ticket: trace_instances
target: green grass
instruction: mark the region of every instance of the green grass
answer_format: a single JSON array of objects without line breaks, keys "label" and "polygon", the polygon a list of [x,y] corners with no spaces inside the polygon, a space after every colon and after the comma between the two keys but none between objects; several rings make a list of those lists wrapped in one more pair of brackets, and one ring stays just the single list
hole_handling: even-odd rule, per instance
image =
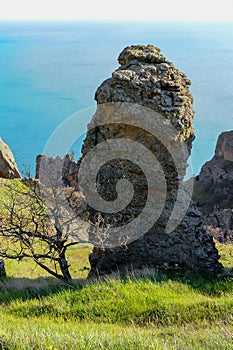
[{"label": "green grass", "polygon": [[219,260],[226,268],[231,269],[233,270],[233,244],[221,244],[217,243],[216,246],[216,247],[218,250],[220,256],[220,260]]},{"label": "green grass", "polygon": [[[46,272],[35,265],[29,260],[19,262],[12,260],[5,261],[8,278],[0,282],[0,350],[35,350],[39,349],[62,350],[70,349],[85,350],[105,349],[110,350],[142,350],[146,349],[171,350],[233,350],[233,273],[233,245],[216,244],[221,256],[221,261],[228,270],[228,277],[219,277],[211,278],[189,274],[174,274],[170,273],[138,278],[131,277],[124,280],[111,279],[101,282],[84,282],[89,267],[88,256],[91,250],[91,245],[73,246],[68,255],[71,266],[71,272],[75,279],[73,283],[69,285],[50,277]],[[0,185],[0,195],[4,196],[3,191]]]},{"label": "green grass", "polygon": [[164,350],[185,349],[197,349],[228,350],[233,349],[232,343],[233,335],[233,278],[229,276],[224,278],[207,278],[187,274],[169,276],[161,274],[153,277],[129,278],[122,280],[110,280],[103,282],[87,283],[83,281],[76,281],[70,285],[65,284],[50,278],[42,278],[31,280],[23,280],[23,284],[18,283],[23,279],[11,278],[0,284],[0,345],[0,349],[60,349],[115,349],[159,349]]},{"label": "green grass", "polygon": [[75,285],[71,287],[64,287],[47,289],[41,294],[38,292],[30,295],[30,288],[23,296],[22,292],[16,296],[12,296],[12,300],[1,304],[0,310],[4,310],[5,314],[29,318],[45,316],[55,318],[61,318],[65,320],[91,321],[105,323],[116,323],[129,325],[132,324],[140,326],[155,325],[155,326],[174,325],[181,325],[189,323],[197,324],[203,320],[214,321],[229,321],[231,318],[231,312],[233,309],[233,300],[232,296],[233,288],[233,281],[222,282],[212,281],[207,282],[200,279],[197,286],[193,281],[180,280],[180,281],[166,279],[161,281],[148,279],[128,279],[124,281],[112,281],[101,283]]},{"label": "green grass", "polygon": [[155,278],[131,279],[93,283],[74,284],[70,286],[59,283],[47,286],[28,287],[23,289],[12,288],[2,285],[0,305],[0,343],[3,349],[103,349],[188,349],[232,349],[233,323],[232,313],[233,305],[233,280],[229,278],[221,279],[205,279],[200,277],[188,276],[170,279],[162,275]]},{"label": "green grass", "polygon": [[[68,248],[67,255],[68,261],[70,265],[70,270],[71,274],[74,279],[80,279],[86,278],[89,270],[90,266],[88,258],[89,255],[92,250],[92,244],[87,244],[85,245],[79,245]],[[28,278],[33,279],[45,277],[49,277],[51,275],[37,265],[33,260],[28,258],[21,261],[6,259],[5,261],[5,265],[7,273],[7,276],[17,278]],[[52,268],[52,262],[51,265]],[[47,265],[50,266],[50,264]]]},{"label": "green grass", "polygon": [[124,326],[112,324],[98,324],[90,322],[82,322],[64,321],[60,319],[54,320],[44,317],[39,320],[34,318],[30,320],[6,316],[2,323],[2,329],[0,332],[0,338],[5,345],[5,349],[16,350],[37,349],[64,350],[68,349],[81,350],[95,350],[99,349],[118,350],[134,349],[141,350],[153,349],[160,350],[173,350],[177,349],[188,350],[232,350],[232,326],[230,327],[220,323],[214,326],[211,326],[205,323],[196,328],[190,325],[179,327],[176,326],[159,328],[147,327]]}]

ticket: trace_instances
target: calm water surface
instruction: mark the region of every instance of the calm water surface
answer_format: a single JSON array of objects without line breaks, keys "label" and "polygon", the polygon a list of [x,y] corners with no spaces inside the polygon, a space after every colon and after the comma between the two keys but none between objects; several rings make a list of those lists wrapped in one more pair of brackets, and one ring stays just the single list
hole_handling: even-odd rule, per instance
[{"label": "calm water surface", "polygon": [[[161,48],[163,54],[170,60],[174,62],[175,66],[187,74],[192,82],[191,90],[195,100],[194,107],[196,112],[195,119],[195,129],[196,139],[193,146],[192,155],[193,170],[196,175],[202,164],[212,157],[217,137],[220,132],[233,129],[233,24],[221,23],[193,23],[179,24],[173,23],[139,22],[97,23],[91,22],[0,22],[0,135],[10,146],[14,153],[17,162],[21,171],[26,167],[30,167],[32,175],[34,175],[36,155],[43,152],[44,147],[50,135],[61,122],[74,113],[86,107],[93,106],[95,90],[102,81],[110,76],[112,71],[118,67],[117,58],[119,53],[125,46],[133,44],[152,44]],[[75,149],[78,158],[80,144]]]}]

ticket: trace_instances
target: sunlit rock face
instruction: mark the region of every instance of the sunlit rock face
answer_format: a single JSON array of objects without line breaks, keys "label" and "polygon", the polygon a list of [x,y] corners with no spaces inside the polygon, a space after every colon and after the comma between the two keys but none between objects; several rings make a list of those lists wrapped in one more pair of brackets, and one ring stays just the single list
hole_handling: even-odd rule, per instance
[{"label": "sunlit rock face", "polygon": [[193,197],[198,203],[198,205],[203,215],[203,223],[208,233],[214,237],[218,241],[222,243],[233,243],[233,160],[233,131],[222,132],[218,138],[213,158],[202,166],[199,176],[195,180]]},{"label": "sunlit rock face", "polygon": [[[88,217],[93,225],[99,226],[98,219],[101,215],[102,225],[123,227],[132,222],[143,212],[151,192],[156,197],[155,206],[164,200],[164,205],[156,220],[147,231],[140,235],[135,239],[108,246],[96,242],[93,252],[90,256],[91,270],[89,276],[90,278],[118,272],[122,275],[144,268],[186,270],[215,274],[221,270],[221,265],[218,261],[218,253],[215,247],[212,237],[206,234],[201,222],[201,214],[191,201],[191,192],[186,190],[183,180],[194,137],[193,122],[194,113],[193,106],[193,98],[189,90],[190,80],[160,53],[159,49],[151,45],[139,45],[125,48],[118,57],[120,67],[112,73],[112,77],[104,81],[97,90],[95,96],[98,106],[97,111],[88,127],[88,131],[83,146],[81,164],[87,155],[98,146],[102,146],[108,140],[130,140],[144,146],[158,161],[158,178],[154,188],[149,189],[150,181],[146,176],[151,166],[151,173],[156,168],[149,163],[149,158],[145,160],[146,166],[145,171],[127,157],[128,151],[124,142],[125,153],[122,157],[114,158],[102,166],[96,177],[98,192],[102,198],[110,203],[117,200],[117,183],[124,178],[131,183],[134,191],[131,202],[124,209],[117,213],[98,212],[94,207],[88,206]],[[114,120],[118,110],[121,114],[117,124]],[[160,178],[162,172],[166,187]],[[150,209],[152,216],[154,211],[153,205]],[[110,147],[106,152],[114,152]],[[155,129],[149,127],[156,124]],[[135,147],[135,155],[139,151]]]},{"label": "sunlit rock face", "polygon": [[21,176],[19,172],[18,168],[15,162],[13,154],[10,149],[8,145],[0,138],[0,177],[2,178],[11,179],[16,178],[20,178]]}]

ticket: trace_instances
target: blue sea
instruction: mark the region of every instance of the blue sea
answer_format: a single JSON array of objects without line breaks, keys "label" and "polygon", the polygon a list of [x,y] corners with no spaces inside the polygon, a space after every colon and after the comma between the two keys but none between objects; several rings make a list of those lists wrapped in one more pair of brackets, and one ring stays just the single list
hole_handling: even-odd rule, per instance
[{"label": "blue sea", "polygon": [[[50,22],[19,22],[1,21],[0,26],[0,136],[11,148],[21,172],[30,169],[31,175],[34,176],[36,155],[42,153],[47,142],[53,132],[62,122],[75,113],[95,104],[94,97],[95,92],[100,83],[111,75],[112,71],[118,67],[117,57],[124,47],[133,44],[152,44],[161,48],[162,53],[192,80],[191,91],[194,97],[195,119],[194,125],[196,138],[193,146],[191,159],[194,174],[198,173],[202,164],[213,156],[217,136],[223,131],[233,129],[233,23],[190,23],[136,22]],[[77,147],[76,158],[80,155]]]}]

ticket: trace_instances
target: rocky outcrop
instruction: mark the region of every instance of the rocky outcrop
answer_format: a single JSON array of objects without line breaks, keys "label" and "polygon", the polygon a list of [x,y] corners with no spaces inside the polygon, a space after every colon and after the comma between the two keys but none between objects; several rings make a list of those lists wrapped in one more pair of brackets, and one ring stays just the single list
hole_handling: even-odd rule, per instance
[{"label": "rocky outcrop", "polygon": [[134,273],[135,270],[141,270],[144,268],[152,268],[158,270],[170,270],[181,271],[188,270],[204,274],[218,274],[221,270],[221,264],[218,263],[218,253],[211,236],[207,234],[202,224],[202,217],[200,211],[195,206],[191,206],[187,214],[180,224],[169,236],[165,231],[163,226],[158,225],[148,232],[146,235],[126,246],[110,249],[106,249],[94,248],[93,252],[90,256],[91,270],[89,274],[90,278],[108,275],[114,272],[118,272],[122,278],[130,273]]},{"label": "rocky outcrop", "polygon": [[[60,175],[62,177],[62,181],[65,186],[77,187],[77,180],[78,166],[76,162],[74,162],[72,154],[68,154],[63,158],[58,156],[54,158],[44,155],[38,155],[36,159],[36,179],[40,179],[40,182],[48,187],[55,186],[60,179]],[[54,171],[57,173],[53,174],[50,172]]]},{"label": "rocky outcrop", "polygon": [[221,133],[218,139],[215,152],[215,157],[219,159],[222,159],[226,161],[233,161],[233,129],[232,131],[228,131]]},{"label": "rocky outcrop", "polygon": [[203,222],[205,226],[206,230],[210,235],[214,237],[214,239],[220,243],[227,243],[232,244],[233,242],[233,209],[216,209],[212,212],[214,213],[207,214],[203,214]]},{"label": "rocky outcrop", "polygon": [[8,179],[18,178],[22,177],[21,176],[18,169],[14,159],[14,157],[9,147],[5,144],[1,138],[0,139],[0,177]]},{"label": "rocky outcrop", "polygon": [[181,140],[185,142],[191,151],[191,144],[194,138],[194,132],[192,123],[194,114],[193,105],[193,98],[189,90],[189,87],[191,83],[187,76],[174,67],[173,63],[168,61],[161,53],[159,48],[150,45],[146,46],[142,45],[126,47],[119,56],[118,60],[121,65],[120,68],[113,72],[112,77],[103,82],[97,90],[95,97],[98,104],[113,102],[126,102],[138,104],[152,109],[162,114],[165,118],[169,119],[176,129]]},{"label": "rocky outcrop", "polygon": [[[137,45],[128,47],[122,51],[119,57],[120,68],[113,72],[112,77],[103,82],[97,90],[95,97],[99,107],[89,126],[82,150],[82,161],[90,151],[109,140],[131,140],[141,144],[159,161],[166,183],[165,205],[158,219],[147,232],[134,241],[120,246],[108,247],[96,244],[93,252],[90,256],[91,269],[89,277],[95,277],[118,271],[122,275],[135,269],[141,269],[148,267],[159,269],[186,269],[205,273],[216,274],[221,270],[221,265],[218,261],[218,254],[212,238],[205,231],[201,222],[201,215],[197,208],[192,204],[188,193],[184,189],[182,180],[184,176],[188,158],[194,137],[194,133],[192,124],[194,113],[192,105],[193,99],[189,89],[190,81],[184,74],[180,72],[161,54],[159,49],[152,46]],[[143,210],[146,205],[149,194],[147,178],[140,167],[133,163],[128,161],[126,156],[109,161],[101,168],[96,178],[98,191],[102,198],[109,203],[117,198],[116,186],[119,180],[126,179],[132,183],[134,194],[131,201],[126,208],[118,213],[100,213],[105,225],[122,227],[136,218]],[[182,205],[184,201],[191,203],[185,215],[179,220],[171,231],[166,229],[177,201]],[[159,114],[161,118],[156,129],[161,131],[170,123],[175,131],[167,136],[165,144],[147,127],[155,116]],[[98,225],[96,219],[99,215],[98,210],[88,207],[89,219],[94,225]],[[145,128],[127,122],[127,113],[131,114],[128,120],[133,119],[132,114],[137,114]],[[118,106],[125,122],[113,123],[116,112],[114,103]],[[158,179],[157,187],[152,192],[159,202],[161,198],[159,196],[160,184]],[[177,151],[185,146],[187,153]],[[134,105],[143,106],[145,114],[141,113],[141,108]],[[179,159],[178,166],[174,159]],[[151,172],[155,171],[151,165]],[[127,145],[125,151],[127,155]]]},{"label": "rocky outcrop", "polygon": [[202,167],[198,179],[199,190],[200,194],[198,200],[201,206],[204,210],[208,210],[213,211],[214,207],[223,208],[233,208],[233,185],[232,187],[233,179],[233,131],[228,131],[222,133],[219,137],[217,143],[214,156],[211,160],[205,163]]},{"label": "rocky outcrop", "polygon": [[203,223],[210,234],[218,241],[222,243],[228,243],[233,242],[233,193],[233,131],[227,131],[220,134],[218,138],[213,158],[202,166],[200,174],[195,180],[193,198],[197,202],[199,207],[203,214]]},{"label": "rocky outcrop", "polygon": [[4,262],[1,258],[0,261],[0,279],[2,277],[6,277],[6,272]]}]

